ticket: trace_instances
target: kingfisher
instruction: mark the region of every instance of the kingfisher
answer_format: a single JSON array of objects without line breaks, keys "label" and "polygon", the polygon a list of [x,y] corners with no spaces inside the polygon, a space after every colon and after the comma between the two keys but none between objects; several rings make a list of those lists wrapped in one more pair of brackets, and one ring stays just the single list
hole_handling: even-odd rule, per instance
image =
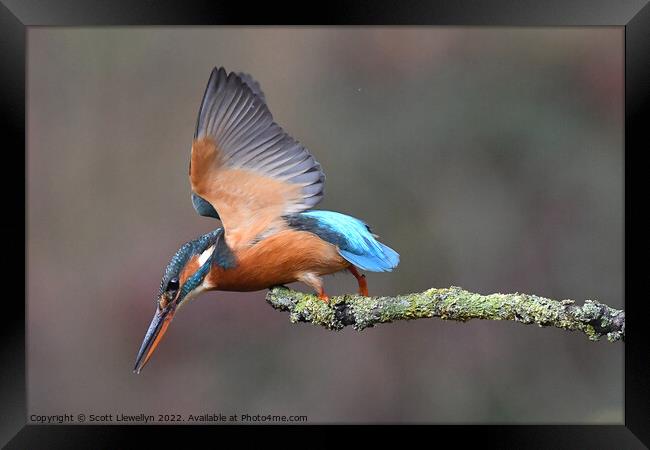
[{"label": "kingfisher", "polygon": [[325,275],[347,270],[357,279],[360,295],[368,296],[367,281],[360,271],[391,272],[399,263],[399,254],[381,242],[364,221],[338,212],[312,209],[323,199],[325,175],[320,165],[303,145],[288,134],[274,121],[259,83],[248,74],[231,72],[215,67],[212,71],[200,105],[191,151],[189,170],[192,204],[198,214],[219,220],[222,226],[182,245],[169,261],[162,278],[154,315],[137,355],[134,372],[139,373],[151,357],[179,308],[206,291],[256,291],[299,281],[314,289],[321,300],[329,302],[321,278]]}]

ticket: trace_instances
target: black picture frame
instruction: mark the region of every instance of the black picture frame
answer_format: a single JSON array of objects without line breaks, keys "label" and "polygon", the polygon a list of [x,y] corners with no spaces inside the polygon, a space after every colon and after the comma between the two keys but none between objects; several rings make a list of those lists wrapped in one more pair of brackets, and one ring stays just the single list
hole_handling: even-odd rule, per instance
[{"label": "black picture frame", "polygon": [[[650,361],[645,344],[642,321],[645,299],[629,295],[641,282],[631,275],[634,247],[631,223],[633,170],[639,180],[644,165],[633,163],[648,149],[647,128],[650,86],[650,7],[647,0],[516,0],[378,1],[330,2],[316,6],[307,3],[300,9],[293,4],[286,12],[275,2],[252,6],[247,2],[149,0],[63,0],[55,1],[21,0],[0,0],[0,92],[5,164],[1,180],[4,196],[4,214],[0,226],[6,244],[14,247],[2,259],[5,289],[0,330],[3,368],[0,372],[1,409],[0,442],[11,448],[56,448],[67,447],[118,448],[134,446],[133,433],[159,438],[179,431],[183,439],[191,433],[211,433],[213,426],[122,426],[28,425],[26,420],[25,305],[19,298],[26,299],[26,192],[27,186],[25,160],[26,152],[26,56],[27,28],[38,26],[176,25],[289,25],[302,24],[325,25],[461,25],[484,26],[620,26],[625,28],[625,273],[626,312],[628,325],[625,347],[625,423],[619,426],[507,426],[436,426],[436,443],[449,436],[456,442],[472,434],[497,448],[643,448],[650,445]],[[382,434],[385,429],[376,429],[372,435]]]}]

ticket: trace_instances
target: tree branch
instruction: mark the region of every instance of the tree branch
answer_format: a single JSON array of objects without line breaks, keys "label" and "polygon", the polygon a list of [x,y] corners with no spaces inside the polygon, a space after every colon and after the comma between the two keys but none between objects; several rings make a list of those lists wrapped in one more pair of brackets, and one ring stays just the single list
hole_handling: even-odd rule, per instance
[{"label": "tree branch", "polygon": [[545,327],[550,326],[572,331],[581,331],[594,341],[606,335],[610,342],[624,340],[625,326],[625,312],[588,299],[582,306],[577,306],[573,300],[557,301],[533,295],[519,294],[502,294],[480,295],[453,286],[449,288],[431,289],[423,292],[392,297],[364,297],[357,295],[347,295],[331,298],[329,303],[323,302],[314,295],[302,293],[283,287],[273,287],[266,296],[267,302],[276,309],[290,312],[290,322],[309,322],[333,330],[339,330],[347,326],[362,330],[380,323],[436,317],[446,320],[467,321],[471,319],[508,320],[526,324],[535,324]]}]

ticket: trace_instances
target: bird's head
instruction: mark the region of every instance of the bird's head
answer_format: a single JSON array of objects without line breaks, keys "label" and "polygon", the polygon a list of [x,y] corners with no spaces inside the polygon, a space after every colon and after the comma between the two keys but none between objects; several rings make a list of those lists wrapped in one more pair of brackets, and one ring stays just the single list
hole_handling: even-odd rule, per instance
[{"label": "bird's head", "polygon": [[222,229],[218,229],[199,238],[183,245],[170,260],[163,275],[158,296],[156,302],[156,309],[137,356],[134,369],[134,373],[139,373],[149,360],[165,333],[177,310],[183,305],[206,289],[203,282],[210,269],[215,242],[221,234]]}]

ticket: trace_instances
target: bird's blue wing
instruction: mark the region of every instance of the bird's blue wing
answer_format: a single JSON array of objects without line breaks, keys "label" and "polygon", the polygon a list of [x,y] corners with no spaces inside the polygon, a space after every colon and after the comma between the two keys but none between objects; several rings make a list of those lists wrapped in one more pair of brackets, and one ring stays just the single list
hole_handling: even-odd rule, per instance
[{"label": "bird's blue wing", "polygon": [[363,270],[375,272],[383,272],[392,271],[399,263],[399,254],[392,249],[378,241],[364,222],[351,216],[331,211],[307,211],[296,215],[288,220],[289,224],[295,228],[312,232],[327,241],[337,246],[341,256],[354,265]]}]

